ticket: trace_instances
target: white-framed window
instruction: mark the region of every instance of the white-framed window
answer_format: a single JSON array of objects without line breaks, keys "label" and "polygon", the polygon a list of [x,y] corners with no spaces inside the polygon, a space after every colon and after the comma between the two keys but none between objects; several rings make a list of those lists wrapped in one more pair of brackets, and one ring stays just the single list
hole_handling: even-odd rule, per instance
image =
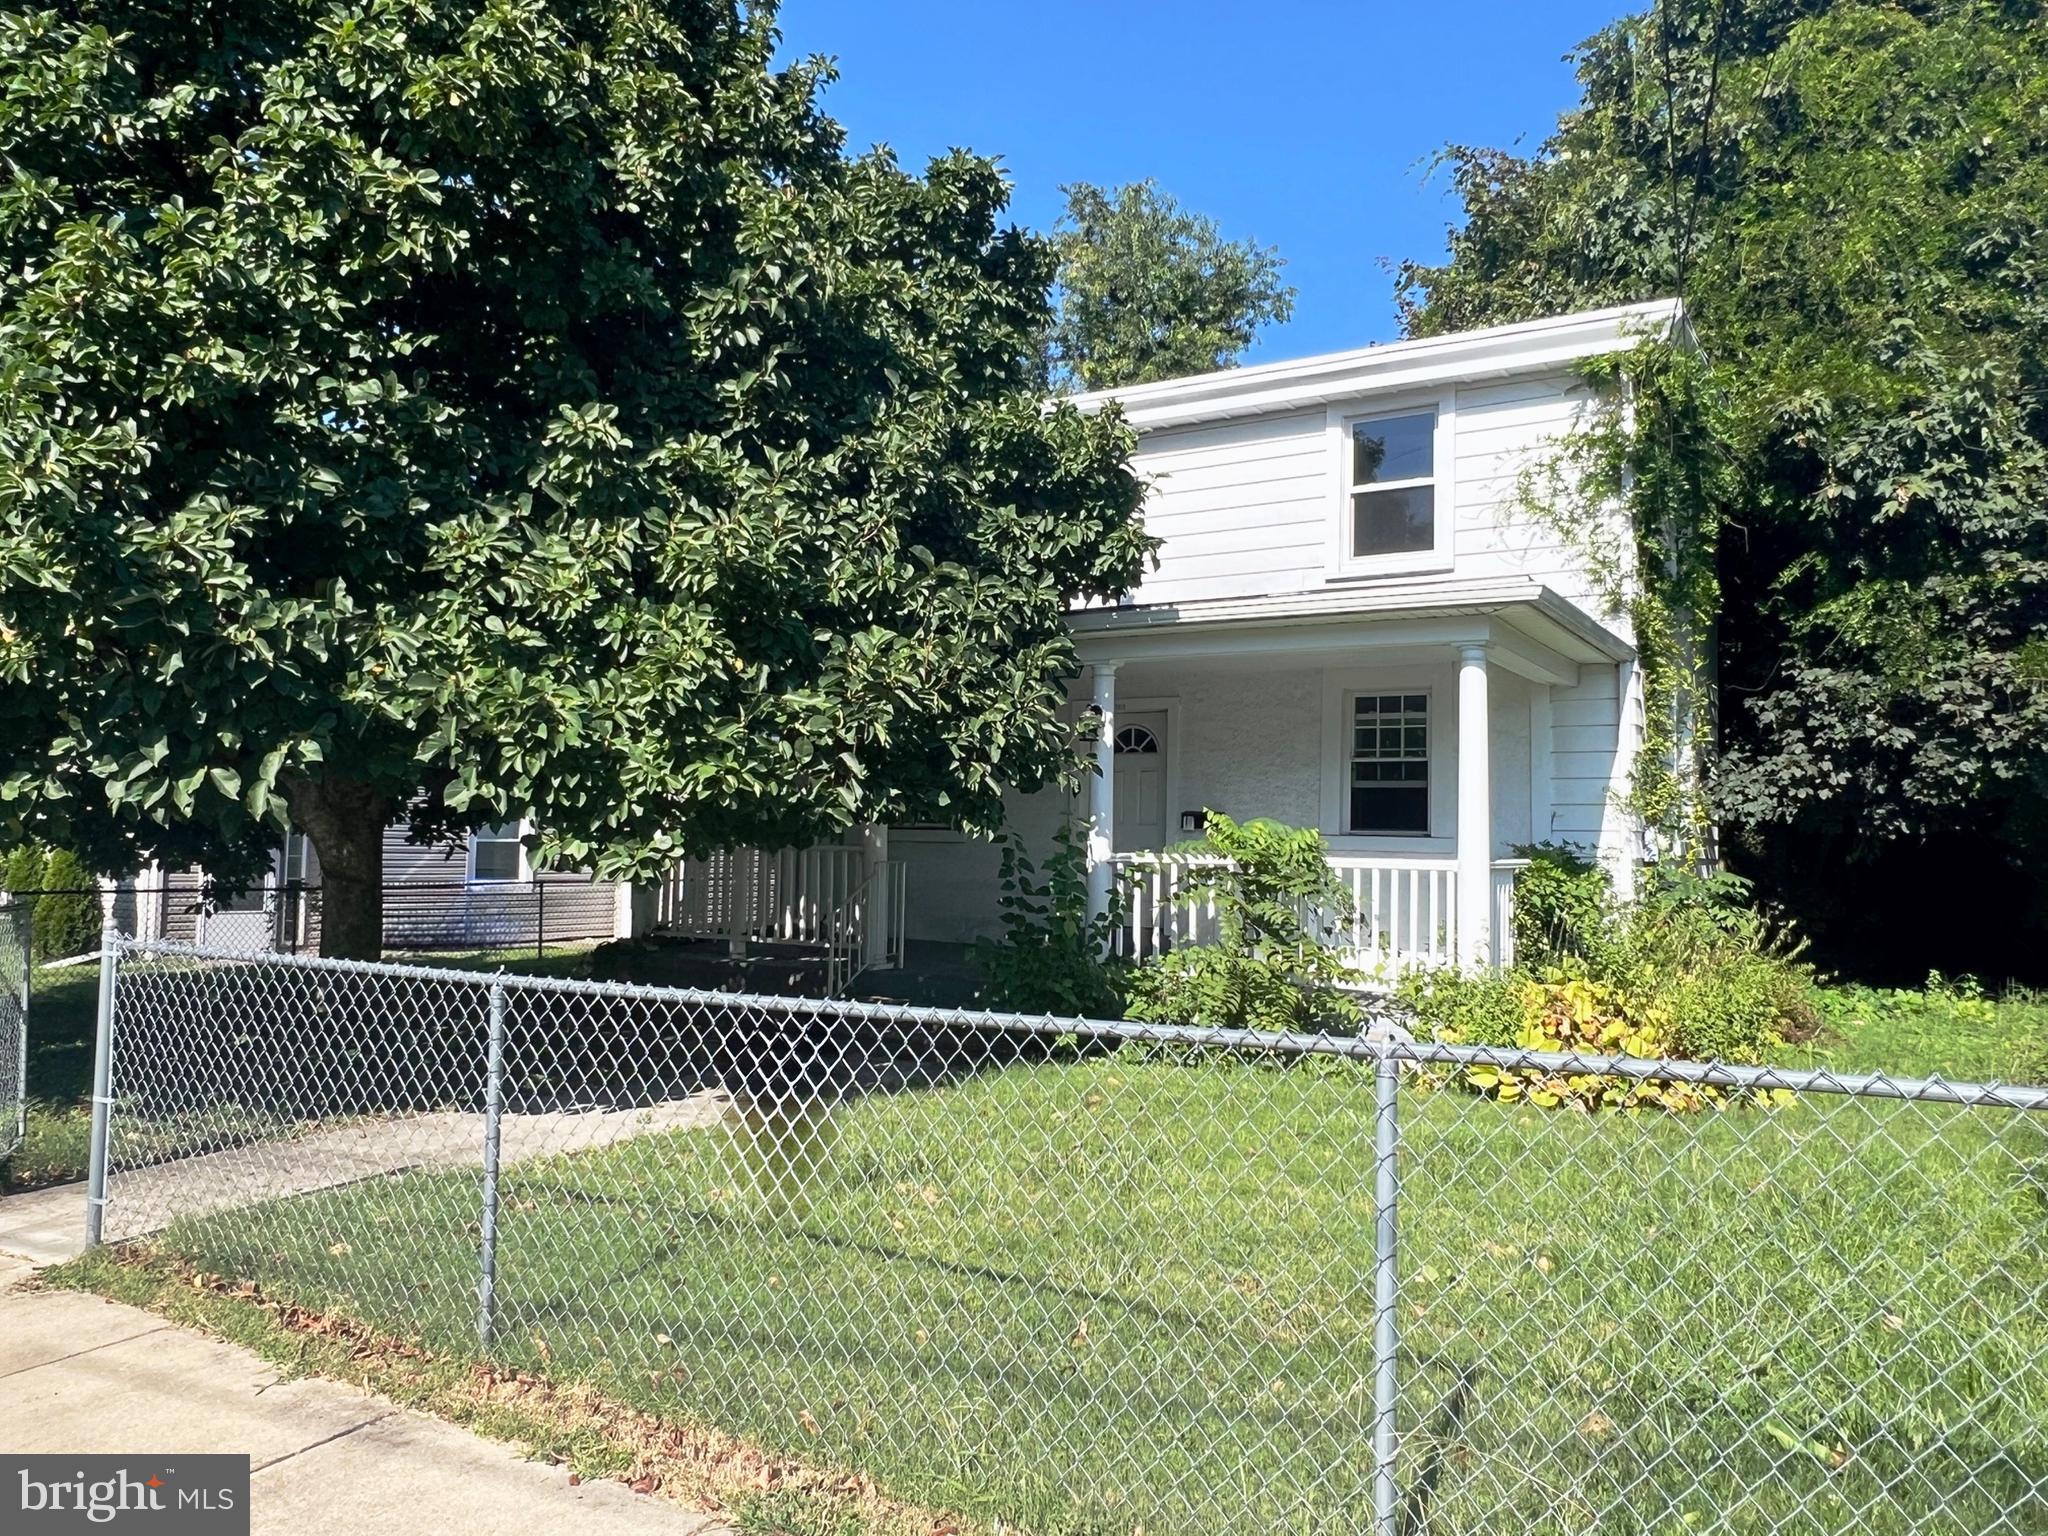
[{"label": "white-framed window", "polygon": [[1331,429],[1339,500],[1332,546],[1332,570],[1339,575],[1388,575],[1449,569],[1452,562],[1451,399],[1425,399],[1370,412],[1331,412]]},{"label": "white-framed window", "polygon": [[476,830],[470,835],[468,879],[477,882],[521,881],[529,877],[523,840],[527,825],[522,819]]},{"label": "white-framed window", "polygon": [[1430,834],[1431,695],[1426,691],[1360,692],[1349,696],[1349,737],[1344,809],[1344,831],[1355,834],[1422,837]]}]

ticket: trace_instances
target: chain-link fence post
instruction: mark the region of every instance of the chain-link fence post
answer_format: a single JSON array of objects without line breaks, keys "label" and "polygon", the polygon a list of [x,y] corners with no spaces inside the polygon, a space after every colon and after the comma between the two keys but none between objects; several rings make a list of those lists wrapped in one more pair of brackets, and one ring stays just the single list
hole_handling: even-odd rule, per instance
[{"label": "chain-link fence post", "polygon": [[503,980],[493,981],[488,998],[488,1053],[485,1089],[484,1163],[482,1194],[481,1249],[478,1297],[478,1334],[480,1344],[487,1349],[492,1345],[495,1328],[495,1291],[498,1209],[498,1181],[500,1157],[503,1086],[503,1065],[507,995]]},{"label": "chain-link fence post", "polygon": [[93,1065],[86,1227],[87,1246],[95,1247],[102,1243],[108,1169],[108,1148],[112,1102],[111,1077],[115,997],[120,938],[112,913],[107,914],[102,928],[100,971]]},{"label": "chain-link fence post", "polygon": [[19,987],[20,1033],[17,1050],[16,1119],[13,1146],[19,1146],[25,1138],[29,1022],[31,1013],[34,933],[32,904],[21,903],[14,916],[20,968]]},{"label": "chain-link fence post", "polygon": [[1398,1503],[1396,1472],[1398,1373],[1397,1207],[1399,1194],[1398,1135],[1399,1062],[1383,1051],[1375,1063],[1375,1118],[1374,1141],[1375,1183],[1374,1356],[1375,1360],[1373,1450],[1374,1461],[1373,1536],[1396,1536]]},{"label": "chain-link fence post", "polygon": [[545,885],[536,874],[533,881],[536,903],[535,959],[542,960],[545,956]]}]

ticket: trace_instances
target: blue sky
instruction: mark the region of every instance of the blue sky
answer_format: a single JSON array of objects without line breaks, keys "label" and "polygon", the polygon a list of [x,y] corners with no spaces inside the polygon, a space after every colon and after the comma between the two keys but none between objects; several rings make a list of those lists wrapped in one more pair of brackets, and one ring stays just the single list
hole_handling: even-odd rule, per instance
[{"label": "blue sky", "polygon": [[1014,180],[1018,221],[1045,228],[1060,214],[1059,184],[1076,180],[1116,185],[1150,176],[1189,206],[1218,218],[1226,233],[1279,247],[1298,295],[1294,319],[1264,335],[1253,357],[1283,358],[1391,339],[1397,332],[1387,260],[1441,255],[1445,225],[1456,211],[1442,176],[1425,179],[1428,158],[1446,141],[1533,146],[1577,94],[1565,51],[1631,6],[1615,0],[1446,0],[1420,5],[1381,0],[1093,0],[784,0],[780,16],[786,53],[835,55],[843,74],[824,99],[856,150],[885,141],[914,169],[955,144],[1001,158]]}]

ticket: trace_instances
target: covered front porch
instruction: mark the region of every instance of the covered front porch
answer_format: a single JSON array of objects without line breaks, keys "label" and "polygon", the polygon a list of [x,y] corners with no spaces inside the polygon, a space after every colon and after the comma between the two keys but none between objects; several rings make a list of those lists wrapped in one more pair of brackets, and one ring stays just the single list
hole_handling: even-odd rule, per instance
[{"label": "covered front porch", "polygon": [[1532,582],[1432,583],[1333,594],[1326,612],[1283,611],[1266,600],[1098,610],[1077,617],[1081,707],[1100,722],[1093,773],[1075,810],[1087,821],[1091,903],[1100,912],[1122,893],[1121,946],[1134,959],[1211,936],[1214,915],[1177,901],[1191,857],[1174,846],[1197,837],[1206,811],[1319,828],[1354,909],[1328,931],[1356,968],[1372,980],[1418,965],[1498,966],[1512,963],[1514,849],[1555,838],[1595,848],[1624,880],[1635,851],[1617,802],[1639,733],[1631,712],[1635,683],[1631,649],[1581,610]]}]

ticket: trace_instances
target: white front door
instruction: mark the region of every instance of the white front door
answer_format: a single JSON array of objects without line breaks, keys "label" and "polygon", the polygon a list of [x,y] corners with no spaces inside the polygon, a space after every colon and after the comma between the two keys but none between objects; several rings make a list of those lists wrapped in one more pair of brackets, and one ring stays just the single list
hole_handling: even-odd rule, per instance
[{"label": "white front door", "polygon": [[1162,848],[1167,840],[1166,776],[1167,730],[1164,712],[1142,712],[1118,715],[1113,741],[1115,843],[1119,852]]}]

